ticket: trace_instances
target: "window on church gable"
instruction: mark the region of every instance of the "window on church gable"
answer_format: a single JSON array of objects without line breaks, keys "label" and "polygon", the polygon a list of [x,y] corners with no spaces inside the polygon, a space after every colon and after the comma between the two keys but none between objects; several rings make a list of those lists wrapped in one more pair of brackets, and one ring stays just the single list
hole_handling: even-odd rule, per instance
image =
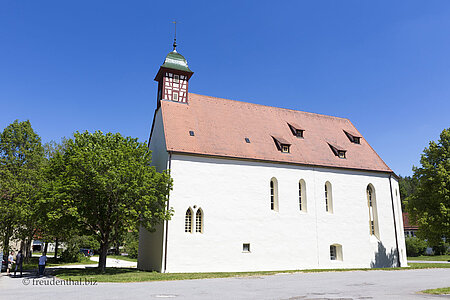
[{"label": "window on church gable", "polygon": [[325,194],[324,195],[326,212],[333,213],[333,207],[332,194],[332,190],[331,183],[327,181],[324,186],[324,190]]},{"label": "window on church gable", "polygon": [[248,143],[250,143],[250,139],[249,138],[245,138],[245,142]]},{"label": "window on church gable", "polygon": [[290,151],[290,145],[286,145],[282,144],[281,146],[282,148],[282,152],[285,153],[289,153]]},{"label": "window on church gable", "polygon": [[189,135],[191,136],[195,136],[195,135],[194,131],[190,130],[192,131],[189,131]]},{"label": "window on church gable", "polygon": [[196,213],[196,230],[194,230],[198,233],[203,233],[203,221],[204,223],[203,216],[203,212],[201,208],[199,208]]},{"label": "window on church gable", "polygon": [[349,140],[353,143],[356,144],[360,144],[361,142],[361,137],[344,130],[344,132]]},{"label": "window on church gable", "polygon": [[192,216],[193,218],[192,209],[190,208],[186,211],[185,218],[185,232],[190,233],[192,233]]},{"label": "window on church gable", "polygon": [[243,246],[243,252],[250,252],[250,243],[244,243]]},{"label": "window on church gable", "polygon": [[299,206],[299,210],[305,212],[307,207],[306,198],[306,184],[304,180],[302,179],[301,179],[298,184],[298,188]]},{"label": "window on church gable", "polygon": [[270,204],[271,210],[276,211],[278,211],[278,183],[276,179],[277,178],[272,178],[270,182]]}]

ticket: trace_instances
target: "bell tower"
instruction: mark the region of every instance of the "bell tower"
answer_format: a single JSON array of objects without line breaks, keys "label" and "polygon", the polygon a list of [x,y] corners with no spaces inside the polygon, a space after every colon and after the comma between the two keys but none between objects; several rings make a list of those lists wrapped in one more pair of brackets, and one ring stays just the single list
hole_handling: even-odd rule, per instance
[{"label": "bell tower", "polygon": [[185,103],[188,103],[188,82],[193,73],[189,68],[186,60],[182,55],[177,52],[176,32],[173,45],[173,51],[167,55],[163,64],[160,68],[154,80],[158,82],[158,92],[157,96],[158,106],[159,108],[161,100],[167,100]]}]

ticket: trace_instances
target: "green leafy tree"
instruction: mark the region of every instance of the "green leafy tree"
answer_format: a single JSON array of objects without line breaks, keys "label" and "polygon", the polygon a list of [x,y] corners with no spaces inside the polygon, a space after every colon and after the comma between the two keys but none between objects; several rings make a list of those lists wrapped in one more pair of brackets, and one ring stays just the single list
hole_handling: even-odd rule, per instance
[{"label": "green leafy tree", "polygon": [[124,247],[124,249],[128,256],[132,258],[137,258],[138,256],[138,251],[139,241],[138,232],[128,232],[125,238]]},{"label": "green leafy tree", "polygon": [[36,215],[36,207],[35,202],[39,200],[39,194],[42,184],[42,167],[44,151],[41,142],[40,138],[33,130],[29,121],[20,122],[16,120],[4,129],[0,136],[0,230],[2,234],[2,243],[5,251],[9,251],[9,242],[12,237],[30,241],[36,229],[35,223]]},{"label": "green leafy tree", "polygon": [[402,203],[402,209],[406,209],[405,208],[411,196],[415,191],[417,185],[417,181],[414,177],[408,176],[404,176],[406,177],[399,176],[399,187],[400,195]]},{"label": "green leafy tree", "polygon": [[410,213],[411,220],[419,226],[418,236],[428,240],[429,245],[436,246],[440,244],[443,237],[450,238],[450,128],[442,131],[438,142],[431,141],[428,148],[425,148],[420,160],[422,167],[413,167],[414,175],[414,179],[417,183],[416,189],[410,198],[407,207]]},{"label": "green leafy tree", "polygon": [[53,174],[59,176],[57,192],[57,197],[61,207],[72,216],[76,218],[81,232],[95,236],[100,245],[99,270],[105,271],[107,251],[109,247],[129,230],[136,231],[142,226],[151,231],[163,220],[169,219],[172,211],[166,207],[167,196],[172,185],[170,177],[167,172],[159,173],[151,165],[151,155],[146,145],[132,138],[110,133],[104,134],[99,131],[94,132],[75,133],[73,138],[66,141],[63,153],[55,158]]}]

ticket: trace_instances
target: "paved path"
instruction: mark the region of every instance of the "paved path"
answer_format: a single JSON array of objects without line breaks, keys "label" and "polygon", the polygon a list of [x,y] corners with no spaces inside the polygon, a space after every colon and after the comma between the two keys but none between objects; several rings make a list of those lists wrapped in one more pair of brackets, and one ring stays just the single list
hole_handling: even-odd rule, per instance
[{"label": "paved path", "polygon": [[[418,269],[414,270],[384,271],[359,271],[283,274],[270,276],[260,276],[237,278],[211,279],[153,282],[129,283],[101,283],[97,285],[77,286],[33,285],[32,278],[26,278],[29,285],[24,285],[21,278],[0,277],[0,299],[136,299],[238,299],[337,299],[344,300],[356,299],[450,299],[450,296],[436,296],[416,294],[416,292],[424,289],[450,286],[450,269]],[[54,278],[50,277],[45,279],[49,285]]]},{"label": "paved path", "polygon": [[408,263],[438,263],[449,264],[450,262],[450,261],[424,261],[408,260]]},{"label": "paved path", "polygon": [[[108,258],[107,256],[106,263],[106,267],[110,267],[129,268],[136,268],[137,266],[137,262],[134,262],[123,260],[112,258]],[[91,257],[90,259],[97,262],[99,261],[99,257]]]}]

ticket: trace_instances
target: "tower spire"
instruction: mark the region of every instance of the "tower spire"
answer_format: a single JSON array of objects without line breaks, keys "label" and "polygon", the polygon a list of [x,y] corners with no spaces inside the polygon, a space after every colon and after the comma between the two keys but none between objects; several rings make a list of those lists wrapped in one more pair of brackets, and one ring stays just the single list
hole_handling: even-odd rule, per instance
[{"label": "tower spire", "polygon": [[173,48],[173,52],[177,52],[176,49],[177,45],[176,40],[176,29],[177,21],[173,21],[172,23],[174,23],[175,27],[174,37]]}]

